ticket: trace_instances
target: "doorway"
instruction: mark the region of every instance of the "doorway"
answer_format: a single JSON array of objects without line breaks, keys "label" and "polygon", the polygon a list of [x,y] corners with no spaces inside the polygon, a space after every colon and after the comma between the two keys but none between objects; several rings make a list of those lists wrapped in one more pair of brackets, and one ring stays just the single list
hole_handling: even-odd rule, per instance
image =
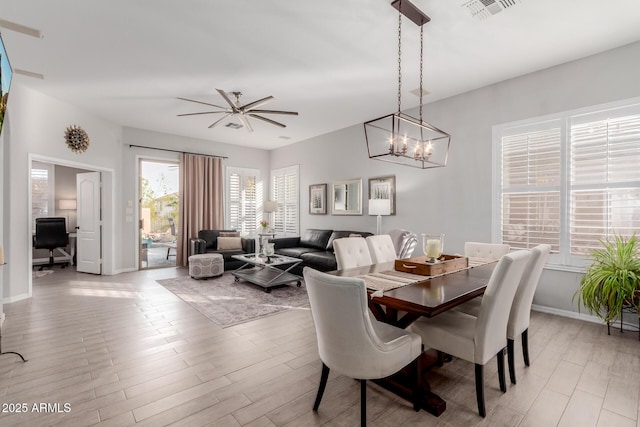
[{"label": "doorway", "polygon": [[144,159],[139,159],[139,192],[140,244],[139,251],[140,269],[146,269],[172,267],[176,267],[176,249],[178,236],[179,178],[179,162]]},{"label": "doorway", "polygon": [[[115,275],[114,253],[114,247],[116,236],[113,204],[114,196],[114,170],[109,168],[41,155],[29,153],[28,157],[29,167],[27,174],[28,184],[28,217],[29,226],[24,240],[29,242],[25,256],[26,261],[24,267],[33,270],[34,249],[33,244],[33,227],[35,223],[34,216],[51,216],[64,217],[70,232],[74,232],[78,219],[77,210],[70,209],[74,204],[59,203],[63,200],[72,201],[75,196],[77,202],[77,182],[75,177],[78,173],[97,172],[101,174],[100,208],[101,228],[101,235],[99,243],[101,258],[101,275]],[[33,192],[34,182],[44,178],[33,170],[47,170],[47,177],[51,177],[52,181],[47,181],[47,189],[43,190],[47,195],[47,201],[38,198],[42,196]],[[37,276],[30,271],[26,274],[28,278],[28,296],[32,295],[33,279]],[[60,174],[69,176],[61,181]],[[58,187],[63,181],[67,183],[62,188]],[[61,255],[58,250],[53,257]],[[76,259],[81,255],[74,253]],[[56,180],[56,171],[60,172]]]}]

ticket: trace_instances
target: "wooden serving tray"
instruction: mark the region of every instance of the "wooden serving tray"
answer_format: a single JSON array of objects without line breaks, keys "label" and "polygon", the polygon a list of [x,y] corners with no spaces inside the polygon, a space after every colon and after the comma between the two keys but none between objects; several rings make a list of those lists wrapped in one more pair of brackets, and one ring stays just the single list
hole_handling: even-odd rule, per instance
[{"label": "wooden serving tray", "polygon": [[447,273],[464,269],[468,267],[468,258],[461,256],[443,254],[440,258],[440,261],[436,263],[427,263],[427,256],[422,256],[397,260],[395,262],[395,270],[419,275],[432,276]]}]

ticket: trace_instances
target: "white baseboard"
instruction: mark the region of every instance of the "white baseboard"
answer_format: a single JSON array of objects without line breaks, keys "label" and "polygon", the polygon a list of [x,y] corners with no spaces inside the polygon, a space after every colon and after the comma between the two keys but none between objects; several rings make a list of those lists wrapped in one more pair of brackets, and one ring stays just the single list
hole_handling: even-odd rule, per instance
[{"label": "white baseboard", "polygon": [[6,298],[3,299],[3,304],[6,304],[30,298],[32,296],[27,293],[28,294],[23,294],[10,297]]},{"label": "white baseboard", "polygon": [[[595,323],[606,326],[606,322],[596,316],[589,314],[579,313],[571,311],[554,308],[533,304],[531,309],[539,312],[556,315],[569,318]],[[623,330],[635,331],[637,332],[639,326],[631,324],[627,322],[623,322]],[[619,326],[619,321],[614,322]],[[614,323],[611,324],[613,327]]]},{"label": "white baseboard", "polygon": [[138,269],[136,268],[126,268],[124,269],[119,269],[114,271],[113,275],[115,275],[125,273],[138,271]]}]

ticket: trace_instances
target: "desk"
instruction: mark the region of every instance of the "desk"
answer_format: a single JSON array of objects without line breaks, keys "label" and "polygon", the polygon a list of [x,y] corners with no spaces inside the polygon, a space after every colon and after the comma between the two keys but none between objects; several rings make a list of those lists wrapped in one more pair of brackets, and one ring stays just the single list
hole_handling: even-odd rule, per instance
[{"label": "desk", "polygon": [[[372,298],[368,304],[376,319],[405,328],[421,316],[432,317],[459,305],[483,294],[497,262],[483,265],[433,278],[427,277],[422,281],[384,292],[384,296]],[[397,375],[376,383],[411,401],[411,387],[406,385],[407,381],[407,373],[402,372]],[[446,408],[446,402],[431,391],[428,382],[424,379],[425,391],[424,389],[425,401],[422,407],[427,411],[439,417]],[[394,269],[394,261],[370,266],[336,271],[329,274],[351,277]],[[423,366],[433,366],[435,362],[435,356],[423,352],[423,356],[428,360],[423,361]],[[400,311],[407,312],[400,317]]]}]

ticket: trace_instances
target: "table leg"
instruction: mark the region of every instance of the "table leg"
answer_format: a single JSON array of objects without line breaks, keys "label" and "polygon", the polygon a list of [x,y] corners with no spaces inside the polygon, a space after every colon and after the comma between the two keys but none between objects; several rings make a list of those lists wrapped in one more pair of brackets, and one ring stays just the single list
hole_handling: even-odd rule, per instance
[{"label": "table leg", "polygon": [[[439,417],[446,409],[446,402],[439,396],[431,391],[428,381],[425,374],[430,368],[436,364],[436,355],[430,351],[426,351],[420,356],[422,368],[422,387],[420,407],[431,414]],[[398,373],[386,378],[378,380],[373,380],[375,383],[414,404],[414,402],[415,372],[415,366],[411,366],[418,361],[414,361]]]}]

